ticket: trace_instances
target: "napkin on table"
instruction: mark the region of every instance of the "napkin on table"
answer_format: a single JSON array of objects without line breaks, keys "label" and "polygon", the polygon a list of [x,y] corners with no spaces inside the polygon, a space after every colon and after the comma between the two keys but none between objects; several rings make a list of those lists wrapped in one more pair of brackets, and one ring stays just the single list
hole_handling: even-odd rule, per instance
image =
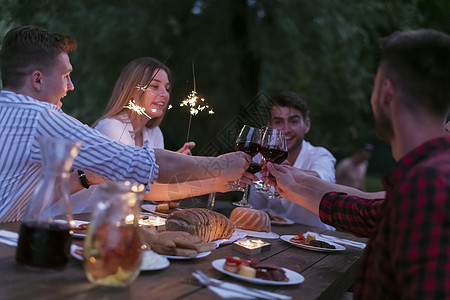
[{"label": "napkin on table", "polygon": [[324,241],[328,241],[333,242],[338,244],[347,245],[363,249],[366,247],[366,244],[361,242],[354,241],[342,238],[338,238],[338,237],[321,234],[316,233],[307,231],[309,232],[304,233],[305,237],[309,234],[313,235]]},{"label": "napkin on table", "polygon": [[221,239],[213,241],[216,245],[218,248],[221,244],[222,245],[230,244],[236,241],[245,239],[246,235],[245,233],[242,233],[235,231],[232,236],[228,239]]},{"label": "napkin on table", "polygon": [[[208,288],[219,296],[223,299],[279,299],[288,300],[292,299],[292,297],[284,295],[271,293],[266,291],[260,290],[261,293],[267,295],[267,298],[263,298],[255,295],[254,297],[250,296],[244,295],[240,292],[247,291],[245,287],[240,285],[229,283],[223,283],[224,286],[227,286],[227,290],[220,287],[212,286],[208,286]],[[234,290],[234,291],[229,290],[228,287]],[[276,296],[271,295],[277,295]]]}]

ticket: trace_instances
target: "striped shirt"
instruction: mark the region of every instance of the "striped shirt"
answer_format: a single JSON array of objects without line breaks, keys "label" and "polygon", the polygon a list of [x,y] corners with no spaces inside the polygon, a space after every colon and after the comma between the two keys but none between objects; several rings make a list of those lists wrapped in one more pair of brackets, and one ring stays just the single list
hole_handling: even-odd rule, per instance
[{"label": "striped shirt", "polygon": [[339,230],[351,232],[355,234],[370,237],[354,289],[355,299],[450,299],[450,137],[429,140],[403,157],[383,183],[386,191],[386,198],[378,200],[367,200],[338,193],[325,193],[320,205],[320,216],[323,222],[333,225]]},{"label": "striped shirt", "polygon": [[41,157],[40,148],[37,138],[43,136],[82,142],[82,147],[73,164],[74,169],[81,169],[98,174],[110,180],[128,180],[145,184],[148,190],[148,185],[156,180],[159,170],[153,150],[146,147],[132,147],[111,140],[95,130],[66,114],[57,106],[49,103],[38,101],[30,97],[8,91],[0,91],[0,222],[11,222],[20,220],[31,196],[39,180],[41,172]]}]

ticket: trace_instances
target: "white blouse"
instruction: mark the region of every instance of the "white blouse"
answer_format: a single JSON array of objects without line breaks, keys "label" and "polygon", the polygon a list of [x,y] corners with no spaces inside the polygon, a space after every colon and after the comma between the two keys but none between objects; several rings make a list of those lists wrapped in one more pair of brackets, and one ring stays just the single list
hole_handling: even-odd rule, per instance
[{"label": "white blouse", "polygon": [[[122,113],[115,118],[102,119],[94,128],[110,139],[122,142],[124,144],[135,146],[135,136],[132,125],[126,113]],[[92,212],[98,198],[98,191],[95,185],[87,189],[83,189],[75,193],[70,196],[74,214]],[[164,138],[161,130],[158,126],[151,129],[145,127],[143,130],[143,138],[144,146],[147,141],[149,148],[164,148]]]},{"label": "white blouse", "polygon": [[[125,144],[135,146],[135,137],[134,130],[131,123],[130,119],[126,113],[123,113],[114,118],[103,119],[99,121],[95,128],[103,134],[113,140],[119,141]],[[163,135],[161,130],[158,126],[151,129],[144,127],[143,132],[143,142],[148,142],[148,148],[164,148],[164,140]]]}]

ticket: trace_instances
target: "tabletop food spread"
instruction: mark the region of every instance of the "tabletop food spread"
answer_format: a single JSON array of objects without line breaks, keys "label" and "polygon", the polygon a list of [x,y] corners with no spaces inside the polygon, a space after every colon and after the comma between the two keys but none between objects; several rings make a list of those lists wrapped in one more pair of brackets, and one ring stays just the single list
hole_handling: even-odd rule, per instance
[{"label": "tabletop food spread", "polygon": [[[162,274],[154,272],[185,272],[182,265],[176,265],[185,261],[203,267],[203,271],[207,271],[208,267],[202,263],[205,259],[209,261],[209,270],[216,270],[228,282],[232,277],[245,288],[247,284],[263,287],[301,286],[312,275],[295,265],[286,264],[276,252],[266,257],[265,253],[288,250],[284,243],[293,246],[293,257],[308,255],[309,251],[328,253],[336,253],[348,250],[338,243],[339,239],[327,240],[317,233],[297,230],[298,226],[291,221],[280,217],[272,216],[263,211],[247,208],[238,207],[232,211],[229,218],[220,213],[202,208],[181,208],[177,205],[171,207],[167,204],[164,208],[169,208],[164,217],[160,209],[160,216],[150,216],[144,213],[142,218],[149,222],[140,223],[144,244],[141,260],[140,269],[142,273],[137,280],[145,280],[146,274]],[[87,258],[83,256],[84,243],[90,222],[80,219],[73,222],[72,230],[74,239],[70,248],[70,255],[81,262]],[[156,205],[142,205],[143,211],[156,212]],[[212,291],[219,295],[220,286],[211,287],[210,283],[204,284]],[[277,225],[279,221],[281,226],[277,227],[284,233],[291,234],[279,234],[273,231],[272,225]],[[264,246],[257,252],[251,252],[258,247],[258,243]],[[239,248],[248,248],[249,252],[235,251]],[[290,299],[281,290],[280,298]],[[269,258],[272,257],[280,257],[272,263]],[[226,290],[226,282],[221,289]],[[265,298],[263,293],[257,297]],[[200,288],[195,285],[190,288]],[[279,245],[278,240],[284,241]],[[272,251],[271,244],[275,247]]]}]

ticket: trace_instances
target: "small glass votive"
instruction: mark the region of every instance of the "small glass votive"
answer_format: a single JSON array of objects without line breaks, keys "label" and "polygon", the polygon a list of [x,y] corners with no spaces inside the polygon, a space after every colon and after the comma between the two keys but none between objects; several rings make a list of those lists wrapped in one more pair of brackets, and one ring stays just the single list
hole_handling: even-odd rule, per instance
[{"label": "small glass votive", "polygon": [[139,226],[156,226],[154,227],[164,226],[167,219],[156,216],[155,217],[149,216],[144,216],[139,219]]},{"label": "small glass votive", "polygon": [[263,251],[270,249],[270,243],[255,239],[247,239],[245,240],[237,241],[233,243],[233,249],[234,249],[242,253],[249,255],[257,254]]}]

